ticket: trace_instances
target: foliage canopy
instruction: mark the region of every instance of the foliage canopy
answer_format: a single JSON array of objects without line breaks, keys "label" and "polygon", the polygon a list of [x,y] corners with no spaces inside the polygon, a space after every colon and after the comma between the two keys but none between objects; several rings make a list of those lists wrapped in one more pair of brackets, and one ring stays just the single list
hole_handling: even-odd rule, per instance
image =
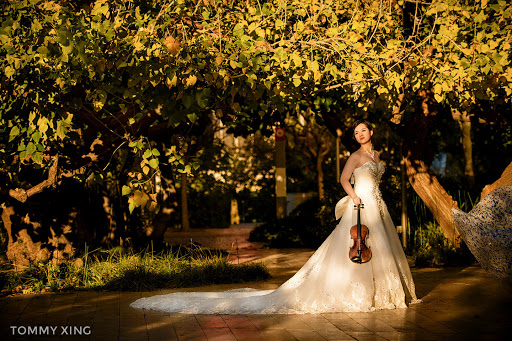
[{"label": "foliage canopy", "polygon": [[59,155],[60,176],[70,176],[85,181],[93,176],[106,176],[113,156],[136,154],[138,161],[129,181],[119,191],[131,197],[131,211],[137,206],[155,207],[150,180],[158,173],[162,162],[181,172],[190,172],[199,165],[185,163],[179,146],[172,146],[169,136],[180,135],[200,136],[206,128],[212,111],[237,134],[247,134],[283,121],[285,115],[294,113],[302,105],[313,105],[318,97],[336,96],[336,110],[351,107],[360,112],[382,112],[386,120],[398,111],[413,112],[415,94],[422,89],[432,90],[438,103],[454,111],[468,111],[482,120],[496,120],[495,114],[510,105],[512,90],[511,46],[512,4],[503,0],[451,0],[430,2],[401,0],[362,1],[278,0],[271,1],[199,0],[159,0],[71,1],[24,0],[6,2],[1,6],[0,57],[3,72],[0,76],[0,166],[8,188],[20,187],[25,181],[20,173],[24,167],[49,169],[55,156]]}]

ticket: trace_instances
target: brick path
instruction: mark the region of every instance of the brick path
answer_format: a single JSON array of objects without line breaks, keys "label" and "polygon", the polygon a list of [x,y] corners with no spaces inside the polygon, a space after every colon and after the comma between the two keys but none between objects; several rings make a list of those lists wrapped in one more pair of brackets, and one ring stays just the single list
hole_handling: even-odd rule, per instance
[{"label": "brick path", "polygon": [[[276,288],[302,266],[312,253],[312,250],[257,250],[257,244],[238,251],[238,257],[232,258],[235,262],[254,258],[264,260],[274,277],[271,281],[157,291],[144,293],[124,292],[79,292],[60,294],[35,294],[0,298],[0,333],[9,339],[32,340],[246,340],[475,340],[507,340],[512,330],[512,281],[495,279],[489,276],[479,267],[434,269],[412,269],[417,288],[418,297],[423,298],[423,303],[404,309],[379,311],[368,313],[334,313],[315,315],[178,315],[131,308],[129,304],[140,297],[179,291],[220,291],[243,287],[262,289]],[[55,336],[26,336],[28,326],[55,327]],[[36,329],[47,335],[52,332]],[[17,328],[13,337],[13,327]]]}]

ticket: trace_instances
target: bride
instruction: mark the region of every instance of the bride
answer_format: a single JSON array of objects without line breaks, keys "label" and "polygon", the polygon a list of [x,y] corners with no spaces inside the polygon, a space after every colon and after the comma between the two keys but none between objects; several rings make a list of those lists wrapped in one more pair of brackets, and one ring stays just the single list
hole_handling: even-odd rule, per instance
[{"label": "bride", "polygon": [[[348,195],[339,201],[335,208],[336,218],[341,220],[330,235],[300,270],[276,290],[237,289],[223,292],[182,292],[139,299],[131,304],[132,307],[150,309],[174,313],[207,314],[292,314],[338,312],[365,312],[380,309],[406,308],[408,304],[418,302],[412,277],[407,261],[392,221],[378,187],[378,183],[384,171],[384,166],[380,161],[379,154],[373,148],[371,140],[373,133],[372,125],[368,122],[360,120],[354,124],[354,137],[361,146],[347,161],[340,178],[340,182]],[[355,224],[355,212],[350,202],[356,205],[363,203],[365,208],[361,210],[361,222],[370,228],[370,232],[366,244],[371,248],[372,257],[369,262],[362,264],[353,263],[349,258],[348,252],[353,243],[349,231],[351,226]],[[355,180],[355,187],[350,186],[349,179],[353,173]]]}]

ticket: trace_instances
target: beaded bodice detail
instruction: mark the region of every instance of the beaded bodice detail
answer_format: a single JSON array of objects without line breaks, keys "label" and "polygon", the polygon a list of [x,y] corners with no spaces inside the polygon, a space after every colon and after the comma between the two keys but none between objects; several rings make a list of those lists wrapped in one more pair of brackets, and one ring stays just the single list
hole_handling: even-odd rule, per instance
[{"label": "beaded bodice detail", "polygon": [[373,193],[377,187],[378,190],[378,185],[381,178],[384,172],[385,168],[382,162],[378,164],[373,161],[368,161],[359,167],[354,170],[355,184],[355,189],[365,192],[368,191]]},{"label": "beaded bodice detail", "polygon": [[385,168],[382,162],[378,164],[373,161],[369,161],[354,170],[355,183],[354,190],[358,196],[362,199],[363,203],[368,204],[374,204],[379,210],[380,215],[383,217],[386,213],[387,208],[382,198],[382,195],[379,188],[379,182],[384,172]]}]

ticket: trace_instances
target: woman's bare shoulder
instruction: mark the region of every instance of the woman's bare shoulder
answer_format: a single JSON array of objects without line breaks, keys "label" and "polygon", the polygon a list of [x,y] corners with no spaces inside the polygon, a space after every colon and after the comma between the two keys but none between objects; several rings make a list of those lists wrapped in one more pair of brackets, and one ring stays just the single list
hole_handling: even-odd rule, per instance
[{"label": "woman's bare shoulder", "polygon": [[361,154],[359,150],[358,150],[354,152],[348,157],[347,163],[349,162],[358,164],[361,158]]}]

